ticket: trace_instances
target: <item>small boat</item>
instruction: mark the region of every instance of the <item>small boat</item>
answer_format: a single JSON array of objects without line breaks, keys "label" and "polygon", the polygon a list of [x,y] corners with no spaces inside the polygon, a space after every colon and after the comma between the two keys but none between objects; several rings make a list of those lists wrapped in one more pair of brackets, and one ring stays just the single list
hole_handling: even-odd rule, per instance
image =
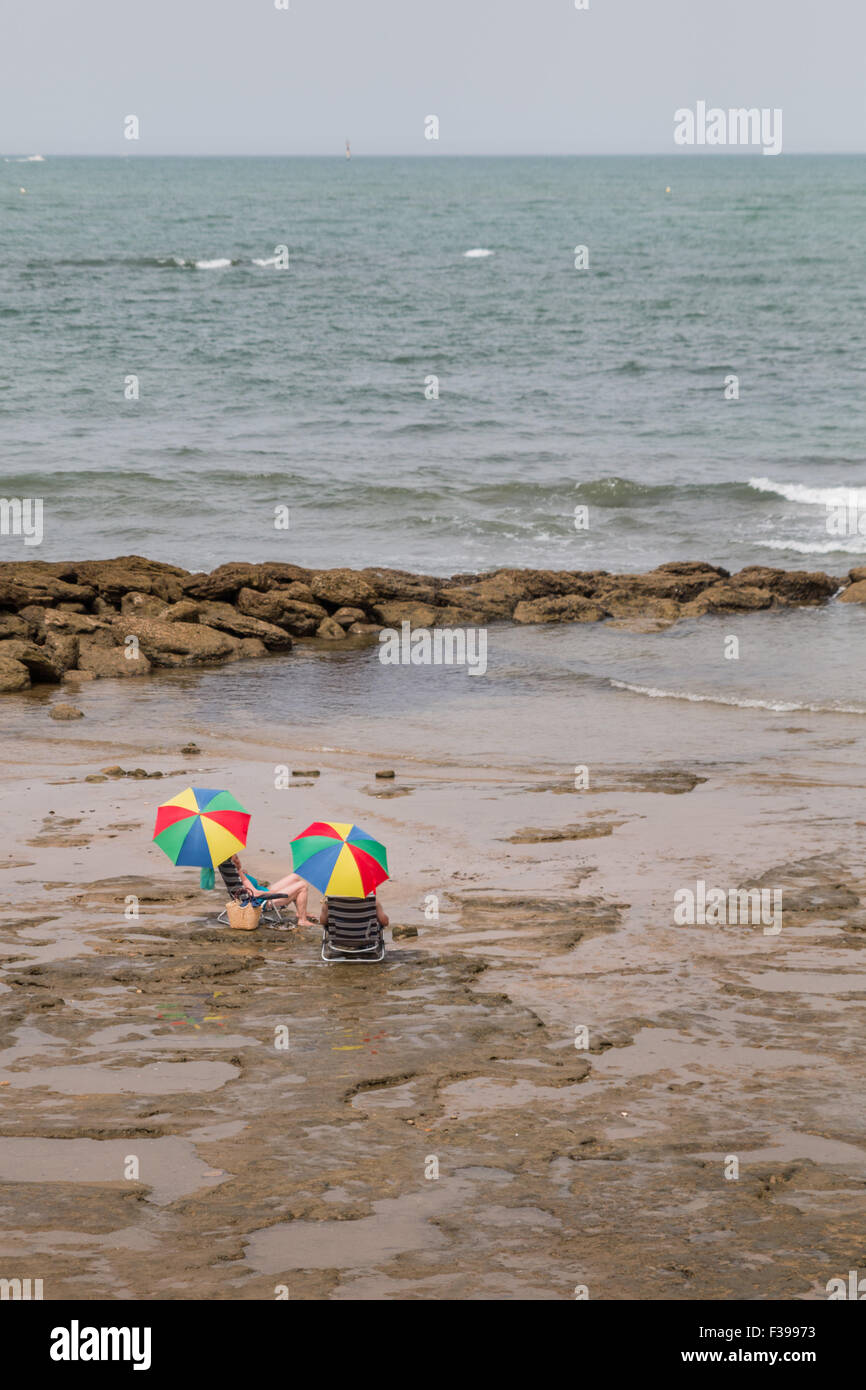
[{"label": "small boat", "polygon": [[351,151],[349,139],[347,136],[346,141],[346,160],[351,159]]}]

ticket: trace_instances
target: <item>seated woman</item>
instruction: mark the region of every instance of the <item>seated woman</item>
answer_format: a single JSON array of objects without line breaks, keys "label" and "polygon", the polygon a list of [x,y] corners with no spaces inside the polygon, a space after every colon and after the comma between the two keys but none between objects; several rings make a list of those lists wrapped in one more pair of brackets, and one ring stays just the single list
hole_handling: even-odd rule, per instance
[{"label": "seated woman", "polygon": [[[308,884],[297,875],[293,873],[266,887],[244,871],[237,854],[217,866],[226,887],[232,897],[239,897],[245,892],[256,899],[266,892],[269,896],[269,900],[277,906],[286,906],[291,902],[295,902],[298,917],[297,926],[312,926],[316,923],[307,917]],[[280,894],[279,898],[270,897],[276,893]]]}]

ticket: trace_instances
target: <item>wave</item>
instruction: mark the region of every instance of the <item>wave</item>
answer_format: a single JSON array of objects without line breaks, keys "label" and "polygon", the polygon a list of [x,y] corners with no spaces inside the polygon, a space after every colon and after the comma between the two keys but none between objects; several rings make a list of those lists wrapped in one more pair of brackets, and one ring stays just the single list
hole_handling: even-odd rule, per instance
[{"label": "wave", "polygon": [[866,488],[836,487],[810,487],[802,484],[790,483],[778,483],[768,478],[749,478],[749,487],[759,492],[776,494],[791,502],[819,506],[849,506],[866,507]]},{"label": "wave", "polygon": [[654,501],[661,502],[682,495],[715,497],[720,495],[747,501],[750,495],[747,485],[738,481],[711,483],[669,483],[653,484],[643,483],[616,475],[611,475],[576,484],[573,493],[582,500],[603,507],[622,507]]},{"label": "wave", "polygon": [[822,554],[842,553],[858,555],[866,553],[866,535],[847,540],[835,539],[819,542],[786,541],[773,539],[761,541],[761,545],[769,549],[780,551],[788,551],[799,554]]},{"label": "wave", "polygon": [[866,714],[866,708],[846,705],[826,705],[804,702],[700,694],[688,691],[666,690],[655,687],[643,686],[610,678],[609,685],[614,688],[656,699],[671,699],[697,703],[709,703],[739,708],[757,708],[779,713],[800,712]]},{"label": "wave", "polygon": [[495,251],[485,248],[474,248],[463,253],[465,258],[486,258],[494,255]]}]

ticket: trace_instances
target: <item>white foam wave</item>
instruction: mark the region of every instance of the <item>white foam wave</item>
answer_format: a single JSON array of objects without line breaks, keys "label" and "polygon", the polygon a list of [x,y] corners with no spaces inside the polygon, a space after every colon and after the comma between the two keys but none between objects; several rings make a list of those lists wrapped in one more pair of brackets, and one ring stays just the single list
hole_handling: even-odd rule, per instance
[{"label": "white foam wave", "polygon": [[261,267],[277,266],[279,260],[278,256],[267,258],[253,258],[252,264]]},{"label": "white foam wave", "polygon": [[485,248],[475,248],[466,251],[463,256],[466,258],[486,258],[494,255],[495,251]]},{"label": "white foam wave", "polygon": [[818,542],[810,542],[775,540],[761,541],[762,545],[774,550],[791,552],[801,554],[830,554],[836,552],[859,555],[866,552],[866,535],[859,537],[853,537],[848,540],[834,539]]},{"label": "white foam wave", "polygon": [[824,487],[809,487],[803,484],[787,483],[778,483],[766,477],[749,479],[749,486],[760,492],[774,493],[792,502],[820,506],[847,506],[866,507],[866,488]]},{"label": "white foam wave", "polygon": [[232,263],[231,259],[223,258],[208,260],[198,260],[194,262],[195,267],[199,269],[221,269],[230,267]]},{"label": "white foam wave", "polygon": [[739,708],[759,708],[773,712],[786,713],[799,711],[812,712],[866,714],[866,708],[851,706],[836,706],[790,701],[741,698],[702,694],[687,691],[667,690],[611,679],[610,683],[613,688],[624,690],[651,698],[683,700],[688,702],[717,704]]}]

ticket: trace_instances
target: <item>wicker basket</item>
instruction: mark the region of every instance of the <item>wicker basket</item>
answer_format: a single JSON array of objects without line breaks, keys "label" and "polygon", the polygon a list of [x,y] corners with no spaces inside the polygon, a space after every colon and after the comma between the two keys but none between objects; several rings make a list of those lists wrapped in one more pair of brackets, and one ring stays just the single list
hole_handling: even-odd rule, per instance
[{"label": "wicker basket", "polygon": [[250,931],[254,930],[258,927],[262,912],[262,908],[251,903],[243,904],[237,901],[233,900],[225,904],[230,928],[239,930]]}]

